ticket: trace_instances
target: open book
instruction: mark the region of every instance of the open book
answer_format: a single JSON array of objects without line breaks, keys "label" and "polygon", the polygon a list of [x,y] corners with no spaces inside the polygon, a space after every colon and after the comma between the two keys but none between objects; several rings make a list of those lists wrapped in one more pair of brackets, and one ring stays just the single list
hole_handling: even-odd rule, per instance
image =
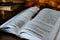
[{"label": "open book", "polygon": [[[13,23],[13,18],[2,25],[2,24],[0,28],[3,30],[7,31],[6,31],[14,34],[18,36],[21,36],[22,38],[25,38],[30,40],[55,40],[56,36],[57,36],[57,33],[60,25],[60,12],[58,11],[46,8],[42,10],[33,19],[31,19],[32,16],[31,16],[32,14],[30,15],[30,13],[29,16],[26,17],[24,17],[25,16],[28,14],[30,11],[31,13],[36,13],[37,12],[37,9],[34,7],[34,9],[32,9],[34,11],[34,9],[36,9],[35,12],[33,12],[29,10],[29,12],[25,15],[25,12],[27,12],[27,11],[24,11],[22,13],[24,12],[24,16],[22,14],[20,14],[21,15],[21,17],[19,17],[19,19],[22,19],[22,20],[17,20],[15,16],[14,21],[15,23]],[[22,24],[22,20],[24,20],[25,23]],[[12,32],[13,29],[14,31]],[[19,23],[18,21],[20,21]],[[27,19],[27,18],[29,18]],[[16,23],[18,23],[16,24]],[[14,24],[12,25],[12,24]],[[9,28],[9,27],[11,27]],[[14,28],[14,27],[16,27]],[[16,30],[18,30],[16,31]],[[18,15],[19,16],[19,15]],[[22,17],[22,18],[21,18]],[[24,17],[24,18],[23,17]],[[15,19],[16,19],[16,20]],[[29,19],[29,20],[28,20]],[[31,19],[31,20],[30,19]],[[12,23],[11,22],[12,22]],[[19,25],[18,25],[19,24]],[[16,25],[17,25],[17,26]],[[18,27],[18,28],[17,28]],[[14,29],[15,29],[15,30]],[[14,32],[14,33],[13,33]]]}]

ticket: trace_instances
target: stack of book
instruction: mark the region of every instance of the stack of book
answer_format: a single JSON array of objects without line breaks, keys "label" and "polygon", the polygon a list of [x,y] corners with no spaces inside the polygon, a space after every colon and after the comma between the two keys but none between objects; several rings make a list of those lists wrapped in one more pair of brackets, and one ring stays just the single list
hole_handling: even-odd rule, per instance
[{"label": "stack of book", "polygon": [[22,7],[24,3],[24,1],[22,0],[0,0],[0,14],[2,15],[2,19],[6,19],[7,18],[12,17],[12,15],[15,15],[17,11],[20,11],[18,9],[22,8]]}]

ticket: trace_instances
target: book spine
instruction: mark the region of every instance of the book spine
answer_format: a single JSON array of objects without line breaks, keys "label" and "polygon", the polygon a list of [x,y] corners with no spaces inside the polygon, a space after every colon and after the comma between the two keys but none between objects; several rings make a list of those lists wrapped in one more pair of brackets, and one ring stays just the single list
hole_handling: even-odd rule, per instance
[{"label": "book spine", "polygon": [[11,11],[11,9],[12,11],[11,6],[0,6],[0,10],[7,11]]}]

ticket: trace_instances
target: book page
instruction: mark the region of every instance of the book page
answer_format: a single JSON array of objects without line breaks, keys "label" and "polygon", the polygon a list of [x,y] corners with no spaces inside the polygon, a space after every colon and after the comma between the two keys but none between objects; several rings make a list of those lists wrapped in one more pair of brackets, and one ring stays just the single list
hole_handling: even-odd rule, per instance
[{"label": "book page", "polygon": [[24,24],[30,20],[31,20],[31,19],[39,10],[39,8],[37,7],[32,7],[30,8],[29,8],[23,11],[9,20],[5,23],[1,25],[0,29],[1,28],[5,28],[9,27],[9,29],[4,29],[7,30],[7,31],[12,33],[12,32],[8,30],[14,29],[17,33],[18,31],[18,29],[22,27]]},{"label": "book page", "polygon": [[[34,37],[36,40],[40,40],[41,39],[41,40],[51,40],[54,39],[54,35],[56,35],[56,32],[57,32],[59,26],[59,23],[58,21],[60,16],[60,12],[59,11],[56,11],[51,9],[43,9],[42,11],[39,12],[39,14],[36,17],[23,26],[19,31],[20,35],[25,38],[26,37],[28,39],[32,40]],[[26,34],[32,37],[30,38],[23,34]],[[54,34],[53,34],[53,32],[52,32],[54,30]],[[53,34],[53,37],[52,37],[52,34]],[[51,36],[50,36],[51,33]],[[49,37],[51,37],[49,38]],[[56,32],[55,31],[56,31]],[[50,39],[51,38],[51,39]]]},{"label": "book page", "polygon": [[60,29],[59,32],[57,36],[56,40],[60,40]]}]

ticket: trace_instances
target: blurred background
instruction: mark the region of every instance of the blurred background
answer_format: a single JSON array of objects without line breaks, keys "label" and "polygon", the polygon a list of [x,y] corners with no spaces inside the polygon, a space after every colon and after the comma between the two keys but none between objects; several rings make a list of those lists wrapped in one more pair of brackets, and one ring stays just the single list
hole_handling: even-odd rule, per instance
[{"label": "blurred background", "polygon": [[43,8],[49,8],[55,10],[60,11],[60,0],[0,0],[0,26],[2,24],[14,16],[17,15],[17,14],[25,9],[35,6],[39,7],[42,11]]}]

